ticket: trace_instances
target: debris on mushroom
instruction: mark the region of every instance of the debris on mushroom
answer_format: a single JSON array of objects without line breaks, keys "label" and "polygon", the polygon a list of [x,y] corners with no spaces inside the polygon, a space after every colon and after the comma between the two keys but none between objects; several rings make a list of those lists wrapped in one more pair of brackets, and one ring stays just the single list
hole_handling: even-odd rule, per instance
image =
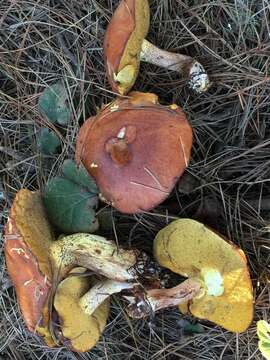
[{"label": "debris on mushroom", "polygon": [[54,239],[54,236],[42,205],[41,195],[37,192],[32,192],[23,188],[17,193],[11,209],[5,229],[5,235],[4,250],[7,268],[10,277],[15,287],[17,297],[20,308],[27,327],[30,331],[45,337],[45,342],[52,347],[54,344],[49,331],[49,306],[48,301],[51,288],[52,274],[49,258],[49,249]]},{"label": "debris on mushroom", "polygon": [[94,284],[94,282],[91,276],[85,276],[86,269],[82,268],[75,268],[71,271],[70,275],[59,284],[54,299],[54,308],[56,312],[59,324],[58,331],[56,327],[55,330],[56,336],[60,342],[72,350],[78,352],[86,352],[96,345],[105,327],[109,313],[109,298],[105,299],[96,306],[93,313],[89,315],[81,305],[80,307],[80,301]]},{"label": "debris on mushroom", "polygon": [[138,281],[145,282],[156,283],[161,268],[149,258],[147,254],[136,249],[127,250],[117,246],[115,242],[96,235],[80,233],[66,236],[53,243],[50,250],[52,266],[55,270],[55,283],[59,283],[60,280],[66,277],[69,272],[76,266],[80,266],[89,270],[94,274],[102,277],[80,301],[81,306],[85,309],[90,316],[99,304],[111,295],[127,289],[131,289],[138,284]]},{"label": "debris on mushroom", "polygon": [[104,52],[108,78],[114,91],[122,95],[127,94],[134,84],[138,75],[140,60],[147,62],[179,72],[189,78],[189,84],[192,89],[198,92],[204,92],[209,88],[210,82],[207,74],[203,66],[197,61],[189,56],[165,51],[158,48],[145,39],[149,29],[149,23],[150,13],[148,0],[121,0],[115,11],[106,31],[104,42]]},{"label": "debris on mushroom", "polygon": [[165,106],[159,104],[156,95],[152,94],[133,92],[128,99],[117,99],[106,107],[96,116],[87,120],[81,128],[77,138],[75,159],[79,164],[81,161],[90,174],[94,177],[101,192],[101,198],[123,213],[135,213],[150,210],[166,199],[169,195],[177,181],[184,171],[188,164],[192,145],[192,129],[183,111],[177,105]]},{"label": "debris on mushroom", "polygon": [[130,301],[130,303],[126,309],[129,316],[133,318],[142,318],[164,308],[173,307],[187,302],[195,297],[199,297],[203,292],[202,282],[198,279],[188,279],[179,285],[173,288],[167,289],[150,289],[145,291],[142,289],[137,288],[137,291],[133,291],[133,293],[123,297]]},{"label": "debris on mushroom", "polygon": [[157,235],[154,241],[154,256],[160,265],[176,273],[189,278],[188,281],[201,281],[203,285],[204,290],[199,296],[195,296],[187,302],[188,310],[196,317],[209,320],[217,324],[230,331],[238,333],[246,330],[249,326],[253,317],[253,291],[246,258],[244,252],[233,244],[230,243],[218,234],[199,222],[189,219],[180,219],[173,222],[160,231]]},{"label": "debris on mushroom", "polygon": [[[54,327],[54,335],[59,341],[75,351],[86,351],[95,345],[105,325],[104,314],[107,314],[105,307],[106,307],[112,294],[119,293],[125,290],[134,288],[138,283],[138,279],[156,279],[159,268],[150,260],[146,254],[137,250],[125,250],[119,247],[112,241],[107,240],[103,237],[90,234],[74,234],[62,238],[55,242],[51,247],[51,259],[54,270],[56,268],[55,274],[58,279],[64,279],[57,288],[54,303],[55,310],[60,320],[58,330]],[[84,274],[86,269],[91,270],[91,275],[97,275],[98,277],[90,286],[86,276],[82,277],[75,276],[79,273]],[[93,323],[93,319],[102,322],[98,327]],[[75,268],[76,265],[83,266],[83,268]],[[55,283],[60,281],[55,279]],[[78,320],[80,325],[78,328]]]}]

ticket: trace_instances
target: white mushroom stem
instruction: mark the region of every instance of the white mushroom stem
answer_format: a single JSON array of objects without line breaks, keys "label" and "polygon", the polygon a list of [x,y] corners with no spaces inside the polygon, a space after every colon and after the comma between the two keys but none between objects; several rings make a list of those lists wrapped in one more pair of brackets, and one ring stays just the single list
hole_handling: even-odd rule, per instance
[{"label": "white mushroom stem", "polygon": [[108,279],[105,280],[100,281],[95,284],[80,300],[80,305],[84,312],[89,315],[92,315],[97,308],[109,297],[113,294],[121,292],[122,290],[134,288],[135,284],[134,283],[120,282]]},{"label": "white mushroom stem", "polygon": [[137,250],[127,250],[118,247],[116,243],[100,236],[89,234],[81,233],[67,236],[53,243],[51,247],[51,257],[55,271],[56,283],[63,279],[70,270],[76,266],[80,266],[91,270],[95,273],[116,281],[130,281],[135,279],[146,272],[152,270],[152,265],[149,261],[147,255]]},{"label": "white mushroom stem", "polygon": [[127,312],[131,318],[141,318],[150,315],[150,314],[162,309],[179,305],[188,301],[201,294],[203,290],[202,289],[202,281],[195,279],[188,279],[179,285],[175,287],[168,289],[153,289],[147,290],[145,294],[137,292],[134,296],[124,296],[130,303],[127,308]]},{"label": "white mushroom stem", "polygon": [[199,93],[204,92],[209,88],[210,84],[209,78],[203,66],[197,61],[191,57],[185,55],[169,52],[161,49],[157,47],[145,39],[144,39],[142,44],[142,48],[140,56],[141,60],[173,71],[176,71],[184,75],[188,74],[187,75],[189,79],[189,86],[194,90]]}]

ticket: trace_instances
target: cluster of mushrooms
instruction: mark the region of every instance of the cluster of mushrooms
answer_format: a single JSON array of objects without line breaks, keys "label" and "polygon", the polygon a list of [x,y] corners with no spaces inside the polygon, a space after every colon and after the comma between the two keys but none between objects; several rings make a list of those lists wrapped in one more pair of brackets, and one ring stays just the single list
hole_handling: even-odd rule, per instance
[{"label": "cluster of mushrooms", "polygon": [[[47,216],[40,193],[22,189],[16,194],[5,230],[5,254],[8,271],[14,284],[21,311],[28,329],[42,337],[48,346],[65,346],[76,352],[85,352],[95,346],[106,325],[109,314],[111,295],[118,293],[126,304],[125,312],[132,318],[143,318],[165,308],[178,306],[182,313],[190,313],[200,319],[206,319],[234,332],[244,332],[253,319],[253,292],[245,254],[240,249],[206,226],[192,219],[177,219],[161,230],[153,241],[153,259],[138,249],[125,249],[117,246],[115,242],[96,235],[85,233],[62,235],[57,239]],[[190,86],[197,91],[205,91],[209,85],[209,79],[201,64],[190,57],[161,51],[145,39],[149,26],[149,8],[147,0],[121,0],[106,31],[104,49],[108,78],[113,90],[121,96],[103,108],[96,116],[89,119],[82,125],[77,138],[75,159],[78,164],[82,164],[96,181],[100,192],[100,198],[121,212],[132,214],[150,210],[165,200],[188,165],[192,146],[192,129],[183,111],[176,105],[164,106],[159,104],[157,96],[149,93],[129,92],[137,77],[140,60],[147,61],[180,71],[189,78]],[[160,276],[163,268],[188,279],[173,288],[165,288]]]}]

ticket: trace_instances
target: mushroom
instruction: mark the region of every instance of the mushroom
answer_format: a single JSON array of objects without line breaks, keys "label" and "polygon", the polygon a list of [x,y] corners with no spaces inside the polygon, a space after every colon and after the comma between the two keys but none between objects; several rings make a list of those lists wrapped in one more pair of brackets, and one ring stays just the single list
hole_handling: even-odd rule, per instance
[{"label": "mushroom", "polygon": [[[51,313],[53,298],[58,285],[76,265],[89,269],[100,277],[88,292],[82,291],[78,300],[78,306],[89,316],[96,312],[104,301],[107,302],[110,295],[132,287],[140,277],[148,274],[154,274],[155,270],[147,255],[137,250],[125,250],[118,247],[115,243],[100,236],[89,234],[77,234],[61,237],[55,241],[42,204],[41,195],[22,188],[17,194],[13,203],[5,229],[5,239],[4,248],[7,267],[10,276],[14,284],[19,305],[26,324],[29,330],[43,337],[48,346],[57,346],[63,341],[56,336],[54,330],[53,317]],[[80,282],[79,288],[84,290],[85,286]],[[60,310],[61,318],[64,317]]]},{"label": "mushroom", "polygon": [[49,258],[49,249],[54,238],[52,231],[43,208],[40,194],[37,192],[32,192],[23,188],[17,194],[13,203],[5,229],[4,253],[8,272],[15,287],[18,301],[21,311],[27,327],[31,332],[36,332],[40,335],[44,336],[47,344],[53,347],[54,343],[52,339],[48,328],[49,324],[49,306],[48,302],[51,289],[52,273]]},{"label": "mushroom", "polygon": [[149,290],[143,295],[138,295],[126,297],[131,303],[128,308],[128,313],[134,317],[141,317],[159,309],[180,304],[180,310],[185,307],[196,317],[209,320],[230,331],[238,333],[247,330],[253,318],[253,291],[245,255],[242,250],[225,240],[218,234],[199,222],[189,219],[180,219],[173,222],[160,231],[154,241],[154,256],[160,265],[189,279],[172,289],[165,289]]},{"label": "mushroom", "polygon": [[80,300],[89,290],[94,283],[92,277],[86,274],[87,269],[81,268],[74,268],[70,273],[68,277],[63,280],[58,286],[56,292],[54,300],[54,307],[59,323],[59,331],[56,330],[57,338],[70,349],[77,352],[84,352],[89,350],[96,345],[105,327],[109,313],[109,300],[108,298],[95,308],[94,312],[90,316],[80,305]]},{"label": "mushroom", "polygon": [[101,198],[123,213],[135,213],[150,210],[166,199],[188,164],[192,145],[192,129],[183,111],[177,105],[165,106],[159,104],[157,96],[153,94],[136,92],[131,92],[129,98],[119,98],[107,106],[96,116],[87,120],[80,129],[77,139],[75,158],[78,163],[82,162],[87,171],[94,177],[101,192]]},{"label": "mushroom", "polygon": [[104,41],[104,51],[106,68],[108,78],[113,90],[122,95],[127,94],[134,84],[138,75],[140,60],[164,67],[170,70],[177,71],[185,75],[189,78],[189,84],[192,89],[198,92],[204,92],[209,88],[210,84],[208,76],[203,66],[197,61],[189,56],[168,52],[158,48],[145,39],[148,34],[150,13],[148,0],[121,0],[107,28]]}]

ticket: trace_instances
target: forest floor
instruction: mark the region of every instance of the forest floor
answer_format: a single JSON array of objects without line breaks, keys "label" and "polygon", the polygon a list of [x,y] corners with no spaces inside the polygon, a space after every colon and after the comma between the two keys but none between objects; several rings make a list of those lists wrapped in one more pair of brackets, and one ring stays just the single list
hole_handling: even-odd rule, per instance
[{"label": "forest floor", "polygon": [[[186,85],[186,81],[177,74],[148,64],[141,64],[140,74],[135,86],[136,90],[153,92],[158,95],[162,104],[176,103],[183,108],[193,126],[194,138],[191,162],[185,174],[167,201],[151,212],[133,216],[111,211],[114,227],[105,235],[118,240],[120,244],[142,248],[150,252],[154,236],[163,226],[176,217],[189,217],[204,222],[242,248],[246,253],[254,287],[255,311],[254,321],[246,333],[234,334],[208,322],[180,315],[177,309],[162,311],[150,320],[128,320],[117,297],[113,300],[111,315],[104,334],[95,348],[86,354],[73,353],[65,349],[48,349],[38,338],[27,331],[21,318],[13,288],[7,275],[0,241],[0,360],[106,359],[113,360],[139,359],[150,360],[173,359],[217,360],[262,359],[257,346],[256,321],[262,319],[269,320],[270,289],[269,284],[270,245],[269,240],[270,206],[270,78],[269,58],[270,54],[270,4],[268,0],[151,0],[151,23],[148,39],[164,49],[194,56],[205,65],[213,83],[208,92],[200,95],[194,93]],[[58,172],[64,159],[73,158],[76,135],[81,124],[99,108],[114,98],[106,79],[102,48],[104,32],[118,1],[106,0],[0,0],[0,216],[2,233],[15,194],[20,188],[43,189],[46,182]],[[37,102],[42,90],[61,79],[68,89],[69,102],[72,109],[72,119],[69,125],[61,131],[61,151],[55,156],[43,156],[36,145],[41,126],[50,126],[38,111]]]}]

